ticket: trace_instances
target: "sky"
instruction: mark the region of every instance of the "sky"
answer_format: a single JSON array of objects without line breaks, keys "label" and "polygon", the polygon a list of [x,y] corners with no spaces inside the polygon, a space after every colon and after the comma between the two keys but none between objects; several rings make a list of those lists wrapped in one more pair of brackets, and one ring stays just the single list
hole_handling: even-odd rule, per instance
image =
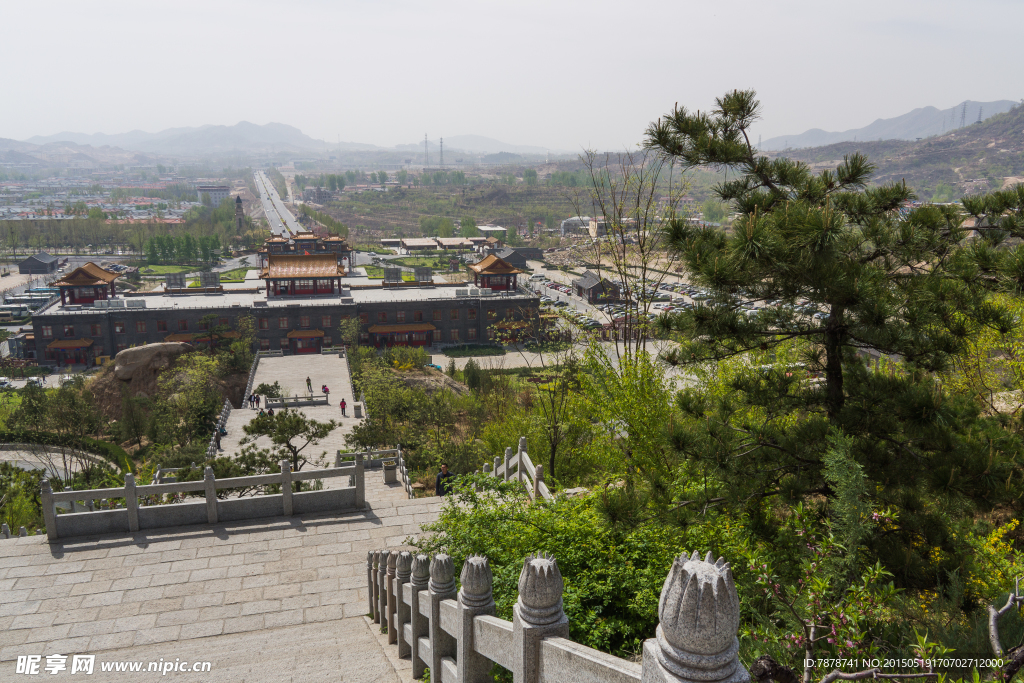
[{"label": "sky", "polygon": [[387,146],[466,134],[485,135],[511,144],[544,146],[553,150],[618,149],[640,142],[646,125],[677,103],[690,109],[706,109],[728,89],[755,88],[763,104],[763,118],[753,132],[766,138],[817,128],[833,131],[859,127],[924,106],[950,107],[964,100],[1024,99],[1018,28],[1024,24],[1024,3],[1017,0],[862,0],[858,2],[733,0],[498,1],[250,0],[89,0],[44,2],[0,2],[2,84],[0,102],[0,137],[20,139],[66,131],[107,134],[209,124],[285,122],[313,137]]}]

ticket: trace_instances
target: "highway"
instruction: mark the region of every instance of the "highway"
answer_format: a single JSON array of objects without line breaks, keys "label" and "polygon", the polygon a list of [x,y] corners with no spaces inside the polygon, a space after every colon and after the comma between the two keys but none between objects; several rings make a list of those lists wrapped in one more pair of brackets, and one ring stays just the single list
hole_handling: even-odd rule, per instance
[{"label": "highway", "polygon": [[285,206],[272,182],[261,170],[253,174],[257,187],[260,191],[260,197],[273,234],[289,238],[303,230],[292,214]]}]

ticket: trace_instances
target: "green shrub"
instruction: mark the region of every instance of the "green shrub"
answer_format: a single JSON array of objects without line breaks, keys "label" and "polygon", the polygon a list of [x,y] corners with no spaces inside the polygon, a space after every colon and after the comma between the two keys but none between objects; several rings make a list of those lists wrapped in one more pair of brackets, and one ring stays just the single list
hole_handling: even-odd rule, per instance
[{"label": "green shrub", "polygon": [[478,356],[497,356],[506,354],[506,350],[502,347],[497,345],[483,344],[464,344],[443,349],[444,355],[452,358]]}]

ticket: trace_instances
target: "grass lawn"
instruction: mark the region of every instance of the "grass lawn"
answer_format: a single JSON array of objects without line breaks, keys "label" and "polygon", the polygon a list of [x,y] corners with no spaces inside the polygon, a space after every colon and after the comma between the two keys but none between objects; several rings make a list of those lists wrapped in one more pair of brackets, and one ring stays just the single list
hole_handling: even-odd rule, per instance
[{"label": "grass lawn", "polygon": [[[436,268],[437,258],[433,257],[403,257],[396,259],[392,259],[391,262],[400,265],[408,267],[431,267]],[[445,264],[447,265],[447,260],[445,260]]]},{"label": "grass lawn", "polygon": [[[365,268],[368,279],[383,279],[384,275],[384,269],[379,267],[371,266],[367,266]],[[403,281],[410,282],[415,282],[415,273],[403,271],[402,276]]]},{"label": "grass lawn", "polygon": [[506,351],[503,347],[494,345],[465,344],[458,346],[442,349],[443,355],[453,358],[459,357],[484,356],[496,356],[505,355]]},{"label": "grass lawn", "polygon": [[141,275],[160,275],[172,273],[191,272],[199,269],[199,266],[189,265],[147,265],[140,268]]}]

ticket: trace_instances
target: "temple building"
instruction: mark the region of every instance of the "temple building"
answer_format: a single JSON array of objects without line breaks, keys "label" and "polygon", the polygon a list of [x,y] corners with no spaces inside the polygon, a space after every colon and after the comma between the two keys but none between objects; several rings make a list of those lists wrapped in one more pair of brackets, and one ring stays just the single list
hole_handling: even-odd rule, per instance
[{"label": "temple building", "polygon": [[115,295],[114,281],[120,277],[120,273],[107,271],[92,262],[88,262],[83,266],[76,269],[51,285],[60,289],[62,305],[75,304],[91,304],[98,300],[112,299]]},{"label": "temple building", "polygon": [[334,294],[341,292],[341,278],[345,276],[345,267],[339,264],[334,254],[322,254],[282,255],[270,254],[267,265],[260,274],[260,278],[267,281],[266,291],[268,298],[272,296],[305,296]]},{"label": "temple building", "polygon": [[331,254],[335,256],[337,264],[343,267],[343,275],[351,270],[353,251],[344,238],[334,235],[323,237],[318,236],[312,232],[305,231],[297,233],[292,240],[279,236],[274,236],[266,239],[262,248],[258,250],[259,266],[266,269],[270,256],[279,255],[313,256]]},{"label": "temple building", "polygon": [[489,288],[496,291],[514,291],[518,288],[517,275],[525,273],[492,253],[473,265],[467,266],[474,274],[474,284],[480,287]]}]

